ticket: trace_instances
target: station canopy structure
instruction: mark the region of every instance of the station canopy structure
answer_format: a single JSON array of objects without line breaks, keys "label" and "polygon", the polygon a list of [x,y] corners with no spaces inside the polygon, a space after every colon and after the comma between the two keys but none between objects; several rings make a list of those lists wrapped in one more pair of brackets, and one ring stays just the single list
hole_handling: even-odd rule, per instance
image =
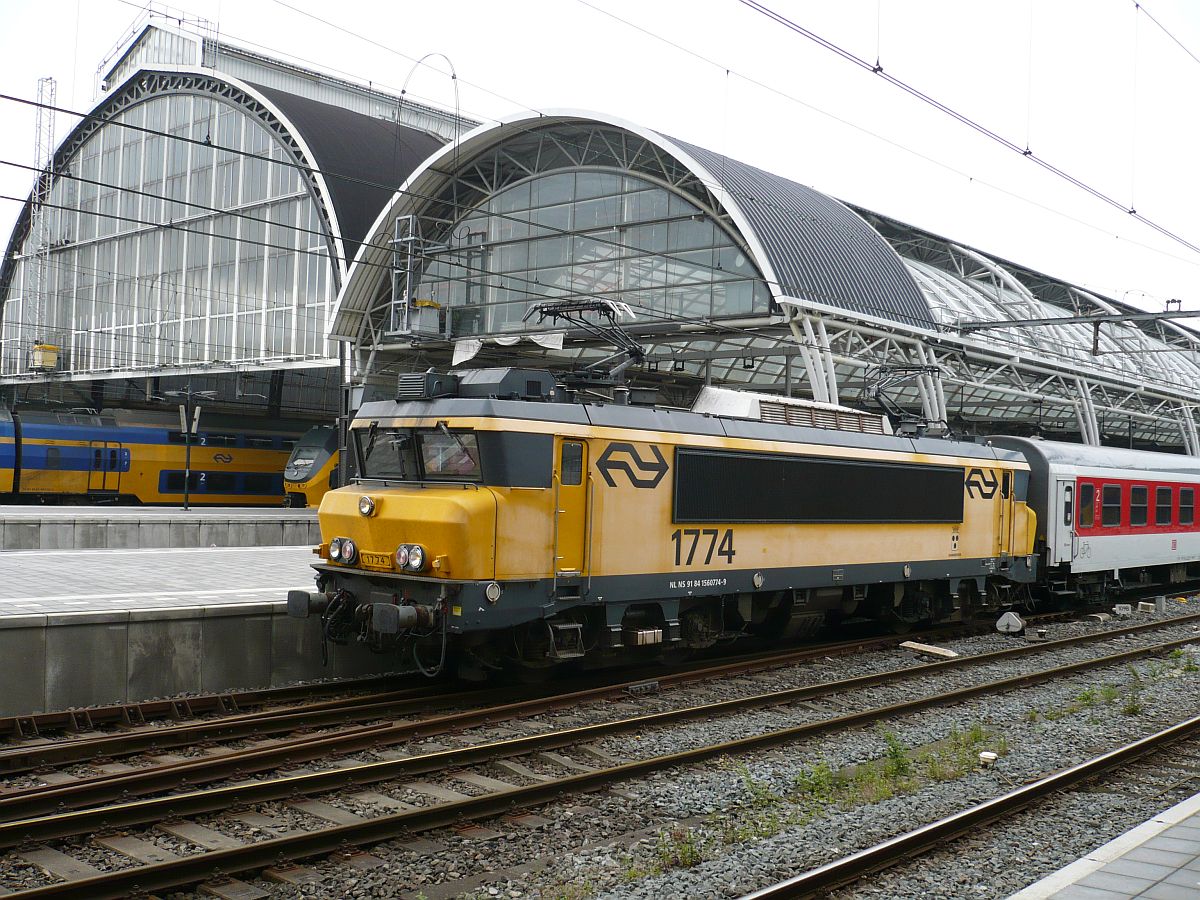
[{"label": "station canopy structure", "polygon": [[667,402],[686,406],[704,383],[810,397],[822,402],[877,409],[877,390],[915,421],[961,434],[1034,433],[1092,444],[1138,445],[1200,455],[1194,407],[1200,402],[1200,335],[1170,320],[1085,322],[963,330],[964,323],[1133,315],[1137,308],[822,194],[793,181],[617,118],[567,111],[512,118],[476,129],[443,148],[417,169],[373,224],[338,299],[331,336],[352,346],[352,379],[386,387],[397,372],[455,365],[520,364],[564,370],[598,361],[613,349],[585,331],[527,314],[536,303],[565,298],[617,300],[633,313],[620,323],[645,349],[646,359],[625,372],[632,384],[655,386]]},{"label": "station canopy structure", "polygon": [[54,150],[21,212],[0,265],[0,390],[12,401],[41,394],[60,403],[102,406],[151,392],[150,379],[185,379],[231,396],[270,399],[269,407],[329,414],[339,411],[341,346],[327,340],[334,302],[361,239],[395,190],[424,158],[476,124],[452,113],[222,42],[204,22],[172,27],[146,20],[98,71],[102,99]]}]

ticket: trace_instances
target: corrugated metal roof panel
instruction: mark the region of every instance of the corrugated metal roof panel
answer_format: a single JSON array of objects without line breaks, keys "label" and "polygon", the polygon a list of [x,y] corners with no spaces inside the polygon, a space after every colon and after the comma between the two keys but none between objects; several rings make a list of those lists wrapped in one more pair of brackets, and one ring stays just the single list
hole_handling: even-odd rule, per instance
[{"label": "corrugated metal roof panel", "polygon": [[785,178],[673,138],[671,140],[698,160],[733,198],[753,228],[779,279],[778,291],[783,295],[834,306],[919,327],[936,328],[935,321],[923,294],[905,265],[882,236],[858,215],[833,198]]}]

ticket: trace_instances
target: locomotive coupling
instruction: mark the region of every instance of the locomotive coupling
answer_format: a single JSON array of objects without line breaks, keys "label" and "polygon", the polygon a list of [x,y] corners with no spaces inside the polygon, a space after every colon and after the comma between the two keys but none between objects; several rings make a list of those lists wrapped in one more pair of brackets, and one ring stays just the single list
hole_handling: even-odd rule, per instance
[{"label": "locomotive coupling", "polygon": [[434,607],[419,605],[398,605],[390,603],[372,603],[371,608],[371,628],[381,634],[396,634],[405,629],[417,626],[428,627],[434,623]]},{"label": "locomotive coupling", "polygon": [[315,613],[322,613],[328,606],[332,598],[330,594],[309,592],[304,590],[295,589],[288,592],[287,603],[287,613],[290,618],[306,618]]}]

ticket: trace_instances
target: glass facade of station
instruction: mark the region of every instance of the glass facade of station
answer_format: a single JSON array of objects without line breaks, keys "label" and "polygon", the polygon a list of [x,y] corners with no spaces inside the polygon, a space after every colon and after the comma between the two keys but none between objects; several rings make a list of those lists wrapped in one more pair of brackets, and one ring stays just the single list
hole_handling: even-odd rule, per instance
[{"label": "glass facade of station", "polygon": [[57,371],[76,373],[328,358],[327,323],[335,292],[326,227],[309,185],[294,166],[294,155],[251,110],[226,97],[176,91],[133,101],[79,144],[66,162],[68,177],[56,178],[42,212],[44,229],[36,218],[19,252],[4,304],[0,349],[0,375],[28,372],[37,341],[60,347]]},{"label": "glass facade of station", "polygon": [[733,230],[676,161],[647,149],[647,143],[608,128],[559,128],[526,133],[459,168],[459,176],[419,218],[426,260],[412,298],[442,309],[441,330],[451,338],[536,330],[537,320],[522,321],[532,303],[568,297],[608,298],[629,304],[640,322],[683,322],[768,313],[770,292],[749,255],[732,237]]}]

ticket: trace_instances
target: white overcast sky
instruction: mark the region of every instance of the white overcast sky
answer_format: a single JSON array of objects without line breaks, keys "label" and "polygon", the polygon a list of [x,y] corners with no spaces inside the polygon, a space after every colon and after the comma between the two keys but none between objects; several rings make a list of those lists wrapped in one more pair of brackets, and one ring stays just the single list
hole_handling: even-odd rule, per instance
[{"label": "white overcast sky", "polygon": [[[1200,309],[1200,254],[1162,236],[883,81],[734,0],[459,0],[453,3],[302,0],[183,1],[171,9],[212,21],[225,39],[357,80],[391,87],[483,119],[519,111],[573,108],[606,112],[772,171],[854,203],[1058,277],[1158,311],[1166,298],[1182,298],[1185,309]],[[1198,245],[1197,102],[1200,85],[1200,4],[1190,0],[1146,0],[1142,7],[1170,32],[1168,36],[1129,0],[763,0],[765,5],[901,79]],[[0,0],[0,93],[34,99],[39,76],[57,78],[59,106],[84,111],[95,103],[96,69],[138,18],[142,5],[121,0]],[[34,112],[0,100],[0,161],[31,164],[34,156]],[[0,194],[26,197],[32,175],[0,164]],[[20,204],[0,200],[0,234],[6,244]],[[66,135],[74,120],[58,115],[58,137]],[[458,77],[456,94],[442,55],[450,60]],[[428,67],[413,66],[429,53]]]}]

